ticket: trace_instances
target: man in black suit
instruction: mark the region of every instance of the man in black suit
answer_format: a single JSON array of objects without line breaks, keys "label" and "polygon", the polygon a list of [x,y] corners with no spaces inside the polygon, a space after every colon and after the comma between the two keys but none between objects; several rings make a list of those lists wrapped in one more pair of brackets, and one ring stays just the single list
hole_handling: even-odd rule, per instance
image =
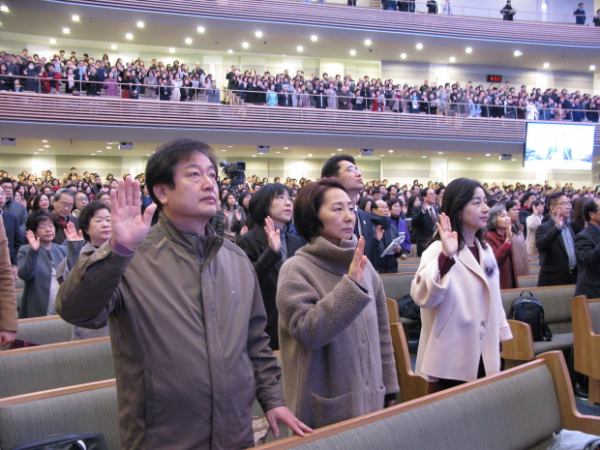
[{"label": "man in black suit", "polygon": [[551,286],[575,284],[577,279],[577,261],[575,253],[575,236],[568,222],[571,210],[571,205],[565,193],[559,192],[548,196],[547,201],[551,215],[550,219],[539,226],[536,231],[536,245],[540,254],[541,267],[537,286]]},{"label": "man in black suit", "polygon": [[411,213],[412,215],[411,229],[416,231],[417,239],[417,255],[420,257],[426,248],[428,243],[436,230],[437,217],[439,213],[439,209],[436,205],[436,199],[437,197],[434,189],[426,186],[422,191],[422,195],[423,201],[420,207],[414,208]]},{"label": "man in black suit", "polygon": [[24,245],[24,243],[19,224],[19,220],[15,215],[2,210],[6,202],[6,191],[0,186],[0,214],[3,218],[3,222],[8,242],[9,253],[13,271],[14,278],[17,279],[17,270],[18,272],[17,259],[18,251],[20,246]]},{"label": "man in black suit", "polygon": [[[330,177],[335,178],[345,189],[350,199],[356,203],[359,196],[364,187],[362,176],[362,172],[356,165],[354,157],[345,154],[341,154],[330,158],[323,166],[321,173],[321,178]],[[385,249],[381,241],[384,231],[380,225],[374,231],[370,214],[360,209],[355,208],[356,219],[354,233],[358,237],[363,236],[365,240],[365,254],[375,267],[376,261],[376,256],[381,255]]]},{"label": "man in black suit", "polygon": [[600,298],[600,199],[593,199],[587,201],[583,206],[583,213],[585,220],[590,224],[585,228],[575,237],[575,251],[577,259],[577,266],[578,270],[575,296],[584,295],[590,298]]},{"label": "man in black suit", "polygon": [[288,92],[288,86],[284,84],[282,93],[278,94],[278,105],[281,106],[292,107],[293,105],[292,96],[293,95]]}]

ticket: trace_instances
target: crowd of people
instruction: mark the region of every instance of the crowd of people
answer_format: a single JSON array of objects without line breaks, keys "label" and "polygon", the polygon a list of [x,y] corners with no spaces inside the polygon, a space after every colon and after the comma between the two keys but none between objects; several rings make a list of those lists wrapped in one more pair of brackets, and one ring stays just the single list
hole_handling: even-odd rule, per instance
[{"label": "crowd of people", "polygon": [[133,99],[146,98],[168,101],[201,101],[239,105],[264,105],[269,106],[351,110],[479,117],[566,121],[599,123],[600,96],[564,89],[529,89],[524,85],[515,88],[509,81],[484,87],[469,81],[463,85],[460,81],[439,84],[426,80],[420,85],[411,85],[391,80],[372,79],[368,75],[355,80],[352,75],[306,75],[300,69],[293,75],[287,70],[273,76],[269,71],[259,75],[253,70],[240,71],[234,65],[226,75],[226,89],[218,88],[218,81],[210,74],[206,74],[198,62],[193,69],[176,60],[166,65],[154,58],[147,67],[140,58],[126,63],[120,58],[112,64],[106,54],[97,60],[84,53],[80,58],[74,51],[69,58],[63,50],[48,60],[36,54],[30,55],[25,48],[19,56],[0,51],[0,90],[37,92],[59,94],[97,96],[101,95]]},{"label": "crowd of people", "polygon": [[[336,154],[323,165],[320,180],[247,177],[219,177],[217,160],[206,144],[186,139],[165,144],[150,157],[145,173],[121,179],[73,169],[57,179],[47,170],[38,177],[25,171],[15,176],[0,170],[0,214],[13,268],[10,273],[26,282],[19,314],[21,318],[57,314],[75,325],[74,339],[120,334],[112,343],[118,380],[126,380],[144,370],[159,403],[147,398],[139,383],[118,382],[122,445],[134,448],[144,441],[154,423],[161,423],[164,432],[151,435],[159,447],[177,431],[178,440],[198,449],[217,438],[228,445],[246,445],[252,441],[250,404],[257,395],[275,432],[280,421],[299,434],[395,404],[398,388],[382,281],[378,274],[398,272],[398,258],[407,258],[415,242],[419,265],[410,293],[421,309],[422,326],[415,370],[441,390],[500,371],[499,343],[512,337],[500,299],[500,288],[518,287],[518,277],[529,271],[528,258],[541,257],[540,285],[577,284],[577,291],[597,296],[592,267],[597,268],[596,250],[585,238],[600,228],[600,201],[594,188],[543,184],[483,184],[463,178],[444,183],[401,185],[384,180],[365,181],[354,157]],[[280,373],[271,350],[279,350],[286,381],[283,394],[277,383]],[[16,327],[2,324],[2,345],[14,340]],[[153,422],[137,413],[152,407]],[[176,366],[178,385],[167,382]],[[222,424],[211,419],[215,414],[228,417]],[[190,416],[199,427],[188,433]],[[195,395],[178,395],[194,385]],[[216,396],[224,396],[221,402],[200,401]],[[234,419],[237,433],[229,432]]]}]

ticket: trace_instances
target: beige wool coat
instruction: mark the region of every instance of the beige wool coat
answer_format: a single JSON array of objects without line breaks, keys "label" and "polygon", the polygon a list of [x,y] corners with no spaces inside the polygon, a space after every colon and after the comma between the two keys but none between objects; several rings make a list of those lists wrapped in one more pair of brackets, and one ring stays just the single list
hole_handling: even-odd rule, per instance
[{"label": "beige wool coat", "polygon": [[441,378],[454,380],[471,381],[476,379],[481,356],[485,367],[486,376],[500,372],[500,342],[511,339],[512,336],[501,301],[498,267],[491,245],[484,249],[476,238],[480,258],[478,262],[466,245],[454,257],[456,262],[444,277],[440,278],[438,258],[443,249],[440,241],[433,242],[422,255],[420,265],[411,287],[411,296],[421,308],[422,327],[416,363],[416,372],[424,378],[432,380]]},{"label": "beige wool coat", "polygon": [[288,407],[307,425],[317,428],[384,408],[384,395],[399,392],[382,281],[369,261],[366,267],[364,278],[360,286],[347,276],[348,270],[355,253],[356,239],[345,241],[338,247],[319,237],[312,240],[310,244],[297,251],[295,256],[286,261],[280,271],[277,296],[277,305],[279,312],[279,335],[284,381],[284,394]]}]

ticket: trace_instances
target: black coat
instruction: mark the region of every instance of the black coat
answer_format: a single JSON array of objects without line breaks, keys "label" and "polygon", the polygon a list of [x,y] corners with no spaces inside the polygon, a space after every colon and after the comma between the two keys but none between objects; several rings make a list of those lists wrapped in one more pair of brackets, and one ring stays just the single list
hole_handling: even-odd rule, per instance
[{"label": "black coat", "polygon": [[578,274],[575,292],[574,296],[585,295],[589,298],[600,298],[600,231],[591,224],[575,237],[575,248],[577,259]]},{"label": "black coat", "polygon": [[[572,272],[570,270],[568,256],[561,234],[561,230],[556,227],[554,220],[549,220],[539,225],[536,231],[536,245],[539,251],[541,266],[538,281],[538,286],[550,286],[575,284],[577,278],[576,269]],[[573,234],[569,226],[568,230]],[[574,234],[572,239],[575,240]]]},{"label": "black coat", "polygon": [[4,226],[8,242],[9,252],[12,265],[17,266],[17,257],[19,248],[25,244],[20,228],[19,219],[14,215],[8,212],[2,212]]},{"label": "black coat", "polygon": [[[414,230],[416,235],[417,235],[416,242],[427,243],[431,238],[436,228],[436,222],[433,221],[428,211],[423,212],[422,205],[413,209],[412,214],[411,228]],[[436,215],[439,215],[439,208],[435,205],[434,208]]]},{"label": "black coat", "polygon": [[[360,209],[356,209],[358,216],[358,220],[355,224],[354,233],[357,237],[363,236],[365,240],[365,248],[364,253],[368,258],[372,265],[375,266],[377,262],[377,259],[375,255],[380,255],[385,249],[380,241],[376,241],[372,224],[372,220],[370,214]],[[359,232],[362,231],[362,234]]]},{"label": "black coat", "polygon": [[[276,305],[276,297],[279,272],[283,263],[281,253],[273,250],[269,245],[267,236],[262,226],[257,225],[251,230],[237,239],[236,243],[248,256],[253,265],[257,275],[267,315],[267,325],[265,331],[271,339],[270,347],[274,350],[279,350],[278,331],[278,311]],[[302,242],[300,238],[288,232],[285,232],[288,253],[287,257],[290,258],[302,247]]]}]

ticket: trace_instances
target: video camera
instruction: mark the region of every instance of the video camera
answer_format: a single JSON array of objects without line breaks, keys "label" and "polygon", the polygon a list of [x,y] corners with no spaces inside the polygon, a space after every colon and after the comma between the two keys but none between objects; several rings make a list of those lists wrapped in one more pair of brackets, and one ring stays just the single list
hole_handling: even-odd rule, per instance
[{"label": "video camera", "polygon": [[234,188],[245,183],[245,174],[246,166],[245,162],[241,162],[229,163],[225,161],[221,161],[219,166],[223,167],[223,172],[226,177],[230,178],[230,187]]}]

